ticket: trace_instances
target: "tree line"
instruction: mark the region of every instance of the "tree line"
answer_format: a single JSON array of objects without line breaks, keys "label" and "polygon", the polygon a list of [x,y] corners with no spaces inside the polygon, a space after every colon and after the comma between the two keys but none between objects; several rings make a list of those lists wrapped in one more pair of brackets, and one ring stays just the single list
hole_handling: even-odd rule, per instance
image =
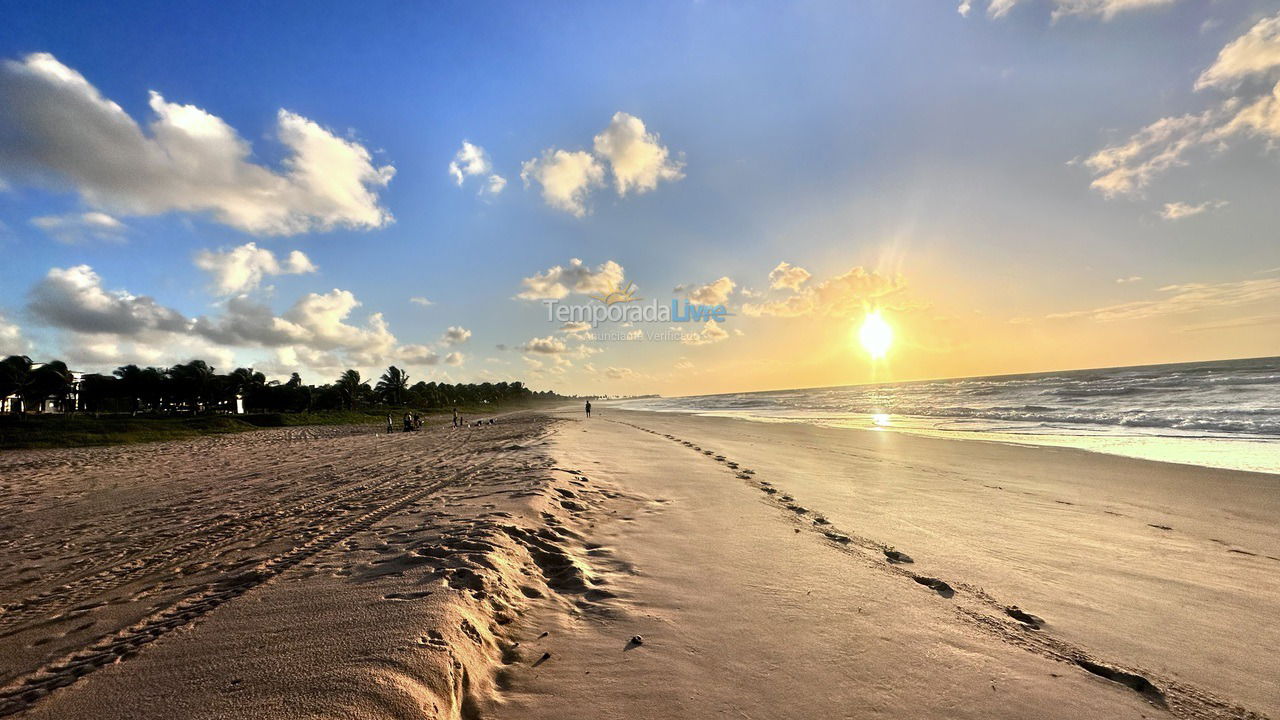
[{"label": "tree line", "polygon": [[37,365],[28,356],[11,356],[0,362],[0,399],[13,397],[13,412],[64,411],[151,413],[155,414],[235,412],[238,399],[246,412],[304,412],[390,406],[426,409],[485,404],[499,404],[528,399],[557,399],[562,397],[551,391],[532,391],[519,382],[451,384],[419,381],[411,385],[408,372],[391,365],[372,385],[355,369],[345,370],[332,384],[306,385],[297,371],[286,382],[268,381],[263,373],[241,367],[222,375],[202,359],[165,368],[124,365],[109,374],[86,374],[78,381],[64,362],[56,360]]}]

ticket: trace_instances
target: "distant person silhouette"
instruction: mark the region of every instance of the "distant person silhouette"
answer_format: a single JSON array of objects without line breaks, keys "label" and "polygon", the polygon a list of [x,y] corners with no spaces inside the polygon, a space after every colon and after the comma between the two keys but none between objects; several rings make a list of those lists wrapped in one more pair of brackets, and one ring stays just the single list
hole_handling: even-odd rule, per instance
[{"label": "distant person silhouette", "polygon": [[587,418],[590,418],[591,414],[591,405],[590,401],[586,401],[585,406],[585,413]]}]

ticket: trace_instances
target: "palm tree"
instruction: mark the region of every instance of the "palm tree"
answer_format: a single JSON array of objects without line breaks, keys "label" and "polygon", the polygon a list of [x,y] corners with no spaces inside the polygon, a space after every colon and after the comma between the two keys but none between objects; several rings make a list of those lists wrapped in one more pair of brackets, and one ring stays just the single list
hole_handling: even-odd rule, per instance
[{"label": "palm tree", "polygon": [[344,404],[348,410],[353,408],[359,396],[362,382],[359,372],[353,369],[347,369],[334,384]]},{"label": "palm tree", "polygon": [[130,364],[116,369],[113,374],[120,380],[123,391],[131,399],[132,409],[132,414],[136,415],[139,410],[145,382],[143,370],[136,365]]},{"label": "palm tree", "polygon": [[202,360],[193,360],[189,363],[176,365],[169,369],[168,376],[174,381],[175,389],[179,396],[186,401],[193,413],[199,412],[201,403],[207,400],[213,385],[214,377],[214,369]]},{"label": "palm tree", "polygon": [[27,399],[32,393],[32,386],[34,379],[32,368],[32,360],[26,356],[15,355],[0,361],[0,398],[17,395],[17,402],[14,408],[14,413],[23,413],[27,408]]},{"label": "palm tree", "polygon": [[375,387],[377,394],[386,402],[393,405],[401,405],[408,386],[409,375],[395,366],[390,366],[387,371],[383,374]]},{"label": "palm tree", "polygon": [[74,377],[64,362],[57,360],[53,360],[32,371],[31,389],[33,397],[26,403],[32,405],[37,401],[44,403],[49,398],[56,398],[56,405],[66,412],[67,396],[74,387]]}]

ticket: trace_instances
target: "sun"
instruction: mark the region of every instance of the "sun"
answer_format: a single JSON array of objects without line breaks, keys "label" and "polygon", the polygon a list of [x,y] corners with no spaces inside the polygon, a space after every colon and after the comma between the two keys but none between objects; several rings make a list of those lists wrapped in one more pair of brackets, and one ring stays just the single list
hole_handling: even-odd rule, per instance
[{"label": "sun", "polygon": [[879,310],[874,310],[867,313],[858,331],[858,339],[863,349],[874,359],[881,359],[886,355],[893,341],[893,330],[880,314]]}]

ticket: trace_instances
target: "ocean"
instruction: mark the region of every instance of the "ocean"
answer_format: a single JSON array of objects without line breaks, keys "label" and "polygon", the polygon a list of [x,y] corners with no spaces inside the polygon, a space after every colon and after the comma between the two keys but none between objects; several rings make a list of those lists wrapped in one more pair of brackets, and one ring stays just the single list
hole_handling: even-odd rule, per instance
[{"label": "ocean", "polygon": [[819,425],[1039,445],[1065,446],[1134,457],[1233,469],[1280,473],[1280,357],[1263,358],[805,389],[696,396],[627,399],[615,403],[626,409],[689,413],[740,418],[764,422],[799,422]]}]

